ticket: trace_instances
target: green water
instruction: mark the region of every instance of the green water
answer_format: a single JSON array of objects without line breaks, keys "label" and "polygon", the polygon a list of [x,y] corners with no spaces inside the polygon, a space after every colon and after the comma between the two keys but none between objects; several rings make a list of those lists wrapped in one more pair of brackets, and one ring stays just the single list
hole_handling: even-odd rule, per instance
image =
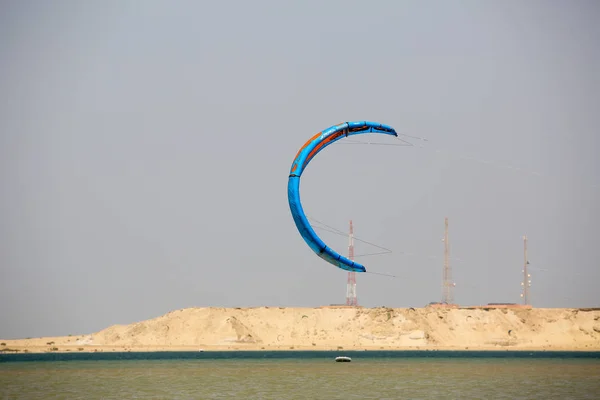
[{"label": "green water", "polygon": [[228,398],[251,399],[552,399],[600,399],[600,358],[546,357],[538,358],[506,357],[353,357],[352,363],[335,363],[328,353],[327,357],[243,358],[156,359],[48,361],[0,362],[0,399],[219,399]]}]

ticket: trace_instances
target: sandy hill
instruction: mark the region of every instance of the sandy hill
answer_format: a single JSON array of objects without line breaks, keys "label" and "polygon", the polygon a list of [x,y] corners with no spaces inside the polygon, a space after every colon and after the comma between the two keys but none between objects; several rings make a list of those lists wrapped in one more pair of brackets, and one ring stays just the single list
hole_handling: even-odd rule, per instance
[{"label": "sandy hill", "polygon": [[600,309],[517,309],[413,308],[406,309],[343,307],[299,308],[259,307],[255,308],[191,308],[174,311],[160,317],[127,325],[115,325],[94,334],[74,337],[44,338],[16,340],[2,340],[4,349],[35,351],[98,351],[157,350],[312,349],[316,350],[331,349],[506,349],[591,350],[600,351]]}]

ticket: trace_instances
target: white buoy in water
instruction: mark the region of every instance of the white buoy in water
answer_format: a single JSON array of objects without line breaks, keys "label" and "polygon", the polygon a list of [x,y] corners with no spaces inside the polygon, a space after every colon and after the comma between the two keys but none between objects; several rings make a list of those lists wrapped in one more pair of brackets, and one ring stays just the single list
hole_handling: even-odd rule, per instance
[{"label": "white buoy in water", "polygon": [[335,358],[336,363],[337,362],[351,362],[351,358],[346,356],[339,356]]}]

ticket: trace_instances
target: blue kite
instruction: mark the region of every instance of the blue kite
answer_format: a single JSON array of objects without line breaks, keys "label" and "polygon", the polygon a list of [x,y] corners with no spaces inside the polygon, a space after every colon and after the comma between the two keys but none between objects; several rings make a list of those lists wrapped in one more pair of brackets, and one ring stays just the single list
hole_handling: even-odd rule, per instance
[{"label": "blue kite", "polygon": [[317,235],[309,223],[301,205],[299,192],[300,178],[305,168],[315,155],[329,145],[343,138],[354,135],[369,133],[378,133],[397,137],[398,135],[392,127],[380,123],[365,121],[356,121],[352,122],[345,122],[331,127],[318,133],[305,143],[298,152],[291,166],[288,183],[288,199],[291,212],[299,233],[311,249],[322,259],[344,270],[358,272],[366,272],[366,268],[362,265],[351,260],[339,254],[326,245]]}]

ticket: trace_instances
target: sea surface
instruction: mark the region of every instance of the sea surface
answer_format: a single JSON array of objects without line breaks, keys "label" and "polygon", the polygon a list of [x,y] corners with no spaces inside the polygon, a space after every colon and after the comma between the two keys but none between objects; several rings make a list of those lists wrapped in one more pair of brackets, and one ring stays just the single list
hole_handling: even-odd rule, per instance
[{"label": "sea surface", "polygon": [[[0,354],[0,399],[303,399],[600,399],[600,352],[485,352],[401,351],[311,352],[297,351],[273,352],[258,351],[254,352],[210,352],[92,353]],[[352,363],[338,363],[333,360],[338,354],[352,357]]]}]

